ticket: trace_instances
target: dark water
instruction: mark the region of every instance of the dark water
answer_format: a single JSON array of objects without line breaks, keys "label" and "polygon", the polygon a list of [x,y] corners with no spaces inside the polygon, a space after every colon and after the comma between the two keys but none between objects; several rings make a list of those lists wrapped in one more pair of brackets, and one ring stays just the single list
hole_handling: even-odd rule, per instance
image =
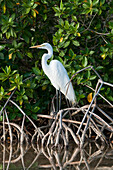
[{"label": "dark water", "polygon": [[37,144],[26,144],[22,145],[18,144],[12,145],[14,146],[0,144],[0,170],[6,170],[4,169],[15,170],[44,170],[58,170],[56,169],[65,170],[88,170],[86,169],[92,170],[96,169],[97,170],[113,170],[113,147],[112,145],[108,147],[107,146],[95,143],[86,143],[84,147],[84,149],[79,149],[75,144],[71,143],[68,149],[64,149],[66,148],[60,146],[57,149],[49,147],[42,148]]}]

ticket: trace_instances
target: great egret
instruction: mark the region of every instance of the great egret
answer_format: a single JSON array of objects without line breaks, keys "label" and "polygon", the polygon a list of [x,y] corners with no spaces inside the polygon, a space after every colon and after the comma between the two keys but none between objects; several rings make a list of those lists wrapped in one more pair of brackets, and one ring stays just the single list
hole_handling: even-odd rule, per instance
[{"label": "great egret", "polygon": [[60,61],[56,60],[52,60],[49,65],[48,63],[47,65],[47,60],[51,58],[53,54],[53,50],[52,46],[48,43],[43,43],[43,44],[30,47],[30,48],[34,48],[45,49],[49,52],[47,53],[45,53],[42,57],[42,68],[44,72],[50,80],[52,84],[56,89],[56,90],[60,90],[72,104],[76,103],[76,99],[74,91],[72,84],[73,83],[71,83],[66,70]]}]

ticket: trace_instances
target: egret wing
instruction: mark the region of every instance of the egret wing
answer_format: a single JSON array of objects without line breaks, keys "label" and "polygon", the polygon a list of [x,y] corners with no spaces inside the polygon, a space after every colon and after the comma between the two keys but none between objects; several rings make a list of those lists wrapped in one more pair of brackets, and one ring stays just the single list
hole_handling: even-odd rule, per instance
[{"label": "egret wing", "polygon": [[51,75],[53,75],[50,78],[51,82],[56,89],[59,90],[59,88],[61,92],[71,101],[75,101],[75,94],[73,89],[72,84],[70,81],[69,77],[66,70],[62,64],[62,63],[57,60],[52,60],[50,64]]}]

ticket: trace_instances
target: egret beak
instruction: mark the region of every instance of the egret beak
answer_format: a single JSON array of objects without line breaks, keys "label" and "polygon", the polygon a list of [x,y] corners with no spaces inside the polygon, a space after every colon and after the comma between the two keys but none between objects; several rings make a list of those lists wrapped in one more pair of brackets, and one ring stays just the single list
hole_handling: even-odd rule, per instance
[{"label": "egret beak", "polygon": [[29,47],[30,48],[38,48],[44,46],[42,45],[38,45]]}]

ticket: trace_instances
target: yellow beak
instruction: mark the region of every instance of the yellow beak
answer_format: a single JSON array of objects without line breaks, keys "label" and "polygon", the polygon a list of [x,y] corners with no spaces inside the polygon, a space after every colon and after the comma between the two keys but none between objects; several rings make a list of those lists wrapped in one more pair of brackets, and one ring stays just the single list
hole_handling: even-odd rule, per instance
[{"label": "yellow beak", "polygon": [[38,45],[29,47],[30,48],[36,48],[44,46],[42,45]]}]

